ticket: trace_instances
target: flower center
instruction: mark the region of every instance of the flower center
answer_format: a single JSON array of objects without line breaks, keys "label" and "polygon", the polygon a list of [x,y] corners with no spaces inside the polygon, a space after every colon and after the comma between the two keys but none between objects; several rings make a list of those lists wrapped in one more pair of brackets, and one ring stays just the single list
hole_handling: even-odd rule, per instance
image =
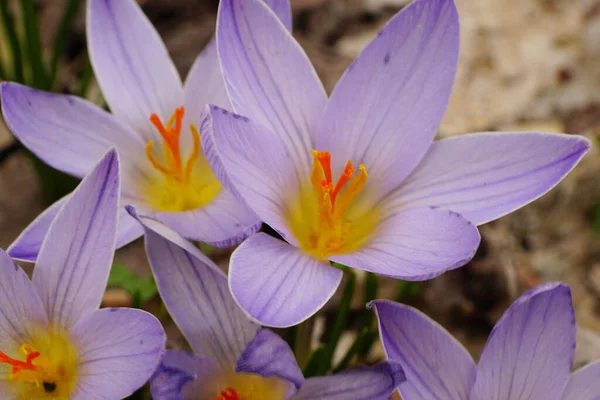
[{"label": "flower center", "polygon": [[185,111],[184,106],[176,109],[165,126],[156,114],[150,115],[150,120],[163,139],[162,153],[159,157],[155,156],[153,141],[148,141],[146,148],[146,155],[155,172],[146,183],[145,192],[148,203],[156,210],[178,212],[191,210],[203,207],[215,198],[220,191],[222,187],[214,175],[202,153],[199,134],[197,129],[194,125],[190,125],[191,141],[188,157],[184,159],[185,148],[181,148],[182,142],[181,133]]},{"label": "flower center", "polygon": [[66,335],[55,332],[47,332],[34,338],[31,343],[22,344],[19,349],[20,356],[14,358],[0,351],[0,364],[10,367],[6,369],[7,380],[12,383],[12,388],[17,395],[17,399],[65,399],[69,397],[75,387],[78,373],[78,365],[76,351]]},{"label": "flower center", "polygon": [[301,188],[299,198],[288,211],[287,218],[292,232],[303,250],[319,259],[325,259],[333,255],[347,253],[359,250],[377,225],[378,219],[374,211],[365,208],[358,199],[367,181],[368,176],[366,167],[361,163],[356,174],[351,161],[348,161],[339,179],[334,184],[331,167],[331,154],[327,152],[321,152],[313,150],[312,153],[314,157],[310,183]]},{"label": "flower center", "polygon": [[288,383],[276,377],[270,377],[266,378],[257,374],[247,373],[234,373],[231,371],[220,371],[214,375],[197,380],[194,384],[183,389],[183,398],[197,398],[215,400],[284,400],[289,388]]}]

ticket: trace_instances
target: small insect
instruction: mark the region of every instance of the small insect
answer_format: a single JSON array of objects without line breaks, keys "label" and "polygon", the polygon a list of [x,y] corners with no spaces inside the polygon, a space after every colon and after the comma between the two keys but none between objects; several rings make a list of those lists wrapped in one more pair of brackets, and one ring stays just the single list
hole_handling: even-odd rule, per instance
[{"label": "small insect", "polygon": [[53,393],[55,391],[57,386],[56,383],[52,382],[43,382],[43,387],[45,392],[49,393]]}]

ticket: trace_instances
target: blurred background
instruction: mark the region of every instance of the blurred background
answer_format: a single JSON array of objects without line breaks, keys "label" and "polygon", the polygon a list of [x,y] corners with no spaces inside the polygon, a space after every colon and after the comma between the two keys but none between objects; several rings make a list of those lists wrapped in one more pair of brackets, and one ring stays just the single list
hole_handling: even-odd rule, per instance
[{"label": "blurred background", "polygon": [[[449,108],[438,134],[440,138],[469,132],[504,130],[534,130],[582,134],[596,142],[600,135],[600,0],[456,0],[461,19],[461,52],[458,74]],[[548,195],[517,212],[481,227],[482,245],[471,264],[419,285],[383,279],[378,280],[377,296],[411,303],[445,325],[477,358],[490,331],[507,306],[522,292],[542,282],[559,280],[571,284],[579,328],[575,366],[600,358],[600,155],[595,145],[577,168]],[[85,2],[81,0],[0,0],[0,61],[2,80],[16,80],[47,90],[82,95],[100,105],[104,104],[87,59],[85,31]],[[394,13],[410,2],[405,0],[292,0],[294,15],[294,34],[313,62],[329,92],[346,67]],[[0,247],[5,249],[49,203],[71,189],[75,182],[48,169],[22,149],[2,123],[0,127]],[[138,1],[163,38],[181,74],[185,74],[214,31],[218,0],[142,0]],[[105,303],[112,305],[136,305],[151,309],[165,321],[169,320],[155,295],[140,241],[119,251]],[[337,363],[357,338],[365,298],[374,294],[363,288],[368,279],[360,274],[351,300],[348,329],[341,335],[336,357]],[[314,344],[326,337],[342,294],[342,289],[315,321]],[[232,249],[204,248],[224,269]],[[185,346],[172,323],[168,328],[172,347]],[[371,362],[384,356],[376,341],[364,359]]]}]

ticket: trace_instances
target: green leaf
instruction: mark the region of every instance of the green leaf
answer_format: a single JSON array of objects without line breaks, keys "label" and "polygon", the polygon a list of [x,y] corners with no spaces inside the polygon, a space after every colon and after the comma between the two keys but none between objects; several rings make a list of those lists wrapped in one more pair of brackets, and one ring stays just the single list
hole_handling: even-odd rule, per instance
[{"label": "green leaf", "polygon": [[343,332],[347,326],[348,318],[350,311],[351,300],[354,294],[356,283],[356,275],[352,270],[348,269],[348,279],[343,292],[341,303],[327,341],[324,348],[324,353],[321,362],[318,367],[317,375],[325,375],[330,369],[332,364],[332,360],[339,341]]},{"label": "green leaf", "polygon": [[79,84],[78,94],[80,97],[87,98],[87,92],[91,82],[94,75],[93,66],[92,68],[91,62],[88,55],[86,55],[85,65]]},{"label": "green leaf", "polygon": [[50,69],[50,81],[51,87],[55,85],[59,61],[61,56],[65,51],[67,40],[77,13],[82,2],[81,0],[69,0],[65,7],[64,7],[60,22],[59,22],[57,31],[54,38],[54,43]]},{"label": "green leaf", "polygon": [[23,68],[23,62],[19,40],[15,27],[14,18],[9,8],[7,0],[0,0],[0,15],[5,33],[8,38],[10,50],[11,51],[13,72],[11,79],[19,83],[25,83]]},{"label": "green leaf", "polygon": [[32,71],[33,85],[36,88],[46,90],[50,90],[50,80],[43,63],[39,29],[36,10],[33,0],[20,0],[22,14],[25,31],[26,47],[28,56]]},{"label": "green leaf", "polygon": [[318,376],[320,366],[323,362],[325,354],[325,349],[323,345],[319,346],[310,356],[306,366],[303,371],[305,378],[309,378],[314,376]]},{"label": "green leaf", "polygon": [[337,367],[332,371],[335,373],[341,372],[349,367],[350,363],[355,355],[357,355],[358,351],[363,347],[363,344],[369,333],[369,329],[367,327],[363,327],[363,328],[357,336],[355,340],[346,354],[342,360]]},{"label": "green leaf", "polygon": [[594,231],[598,234],[600,234],[600,202],[595,206],[594,215],[594,219],[593,223]]},{"label": "green leaf", "polygon": [[158,291],[155,283],[152,277],[148,278],[144,278],[130,271],[124,266],[120,264],[113,264],[108,281],[108,286],[121,288],[127,291],[133,298],[138,308],[144,303],[156,295]]}]

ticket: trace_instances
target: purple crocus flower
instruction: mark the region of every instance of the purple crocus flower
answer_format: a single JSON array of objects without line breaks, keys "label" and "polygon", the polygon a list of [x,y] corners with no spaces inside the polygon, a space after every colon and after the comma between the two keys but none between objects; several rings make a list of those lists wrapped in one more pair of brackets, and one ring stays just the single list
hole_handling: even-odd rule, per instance
[{"label": "purple crocus flower", "polygon": [[[169,225],[186,237],[220,246],[228,246],[255,232],[259,226],[257,217],[225,190],[213,174],[202,152],[197,128],[202,107],[209,102],[230,109],[230,103],[224,86],[214,41],[210,43],[195,61],[184,85],[159,35],[134,0],[89,0],[87,12],[87,35],[90,58],[98,81],[112,114],[81,98],[43,92],[13,83],[2,84],[2,107],[6,123],[23,144],[48,164],[71,175],[82,178],[112,145],[118,149],[122,162],[123,188],[121,194],[121,204],[135,204],[137,208]],[[63,198],[39,216],[7,251],[14,258],[34,262],[48,227],[65,200]],[[142,235],[141,227],[122,208],[120,213],[117,249]],[[289,0],[265,0],[278,14],[287,28],[292,24]]]},{"label": "purple crocus flower", "polygon": [[265,325],[282,327],[296,324],[312,315],[334,294],[343,274],[330,261],[404,280],[425,280],[470,261],[481,239],[475,226],[496,219],[543,195],[570,171],[589,148],[589,142],[583,137],[531,132],[473,134],[432,142],[449,100],[458,60],[459,20],[453,0],[416,0],[392,18],[345,72],[329,99],[306,55],[270,9],[257,0],[221,0],[218,19],[217,45],[227,89],[237,116],[212,105],[205,110],[201,138],[208,159],[220,180],[290,244],[260,233],[248,239],[232,255],[229,284],[235,299],[247,313]]},{"label": "purple crocus flower", "polygon": [[33,399],[40,400],[68,399],[75,400],[117,400],[129,395],[143,385],[155,370],[164,351],[166,336],[160,323],[153,315],[141,310],[122,308],[98,309],[105,289],[114,254],[120,184],[117,152],[111,149],[82,182],[60,209],[42,245],[32,280],[0,249],[0,398],[7,400]]},{"label": "purple crocus flower", "polygon": [[569,286],[562,284],[553,283],[542,285],[525,293],[512,304],[495,326],[485,346],[477,367],[465,348],[437,323],[416,309],[386,300],[378,300],[371,303],[379,319],[380,336],[389,359],[399,362],[406,372],[407,381],[400,386],[399,390],[404,400],[436,399],[451,400],[594,400],[600,399],[600,362],[593,363],[571,374],[576,338],[576,324]]},{"label": "purple crocus flower", "polygon": [[[242,400],[250,399],[271,400],[326,400],[387,400],[405,376],[396,362],[384,362],[372,367],[359,367],[350,369],[338,375],[305,379],[287,343],[269,329],[262,329],[249,320],[233,299],[228,289],[226,276],[217,266],[194,246],[176,233],[155,220],[145,217],[138,217],[145,228],[146,251],[161,296],[166,307],[193,350],[194,354],[177,351],[167,351],[158,370],[151,380],[152,395],[155,400]],[[134,210],[130,209],[131,215],[136,215]]]}]

